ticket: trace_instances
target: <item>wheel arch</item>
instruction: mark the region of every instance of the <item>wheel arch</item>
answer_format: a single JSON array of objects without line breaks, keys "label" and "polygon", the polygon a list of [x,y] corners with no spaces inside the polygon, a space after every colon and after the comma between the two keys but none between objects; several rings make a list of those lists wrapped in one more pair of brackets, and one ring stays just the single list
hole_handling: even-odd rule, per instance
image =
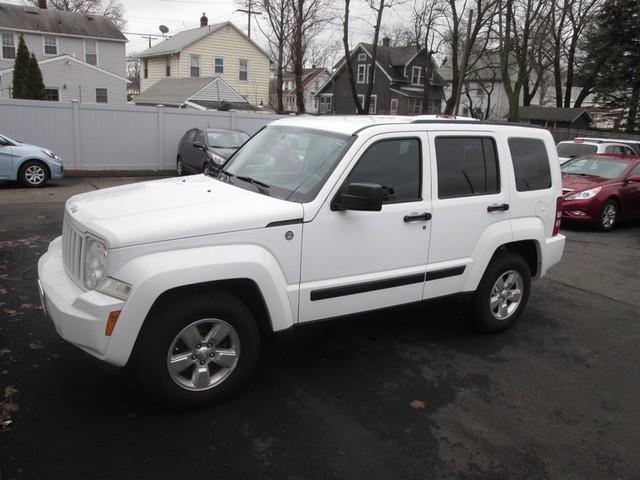
[{"label": "wheel arch", "polygon": [[29,158],[24,158],[19,161],[16,166],[16,176],[19,176],[21,170],[26,163],[30,161],[36,162],[40,164],[44,167],[47,174],[48,179],[52,178],[51,177],[51,170],[49,166],[46,161],[40,158],[36,157],[27,157]]}]

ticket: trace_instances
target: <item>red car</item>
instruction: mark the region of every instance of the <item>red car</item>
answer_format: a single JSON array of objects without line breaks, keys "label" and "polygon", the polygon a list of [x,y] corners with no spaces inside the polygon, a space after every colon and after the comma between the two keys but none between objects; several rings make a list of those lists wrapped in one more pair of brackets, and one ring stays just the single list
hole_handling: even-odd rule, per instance
[{"label": "red car", "polygon": [[592,223],[598,226],[601,231],[608,231],[613,229],[617,222],[623,220],[640,219],[640,156],[608,155],[589,155],[573,159],[561,165],[563,190],[562,219],[571,221]]}]

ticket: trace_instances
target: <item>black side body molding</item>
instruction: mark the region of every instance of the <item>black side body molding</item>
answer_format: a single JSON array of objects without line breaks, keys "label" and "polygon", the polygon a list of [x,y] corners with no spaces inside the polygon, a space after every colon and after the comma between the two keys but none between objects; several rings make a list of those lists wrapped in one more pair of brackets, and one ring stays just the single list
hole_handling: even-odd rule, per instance
[{"label": "black side body molding", "polygon": [[266,228],[282,226],[303,223],[303,218],[298,218],[300,219],[295,219],[279,221],[272,222],[266,225]]}]

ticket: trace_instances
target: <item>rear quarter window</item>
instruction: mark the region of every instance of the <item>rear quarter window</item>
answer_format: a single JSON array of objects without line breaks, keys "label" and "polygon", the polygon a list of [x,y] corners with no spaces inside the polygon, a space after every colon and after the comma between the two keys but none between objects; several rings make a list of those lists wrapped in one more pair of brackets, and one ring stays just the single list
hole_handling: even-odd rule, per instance
[{"label": "rear quarter window", "polygon": [[551,187],[551,174],[548,157],[545,145],[543,141],[538,139],[524,138],[510,138],[508,142],[514,170],[516,187],[517,191],[526,191],[547,189]]}]

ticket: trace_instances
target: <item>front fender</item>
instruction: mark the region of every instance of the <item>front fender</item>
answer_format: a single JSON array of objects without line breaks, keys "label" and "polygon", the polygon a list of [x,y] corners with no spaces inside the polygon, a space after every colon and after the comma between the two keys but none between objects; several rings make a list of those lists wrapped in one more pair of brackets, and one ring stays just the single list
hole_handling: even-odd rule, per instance
[{"label": "front fender", "polygon": [[127,362],[143,323],[154,302],[163,293],[174,288],[215,281],[245,278],[255,282],[262,294],[271,318],[273,331],[286,329],[294,324],[294,312],[297,312],[297,285],[289,286],[279,265],[273,255],[263,248],[256,245],[224,245],[162,252],[136,258],[124,265],[113,276],[132,285],[132,291],[124,306],[108,347],[107,357],[112,364],[123,365]]}]

